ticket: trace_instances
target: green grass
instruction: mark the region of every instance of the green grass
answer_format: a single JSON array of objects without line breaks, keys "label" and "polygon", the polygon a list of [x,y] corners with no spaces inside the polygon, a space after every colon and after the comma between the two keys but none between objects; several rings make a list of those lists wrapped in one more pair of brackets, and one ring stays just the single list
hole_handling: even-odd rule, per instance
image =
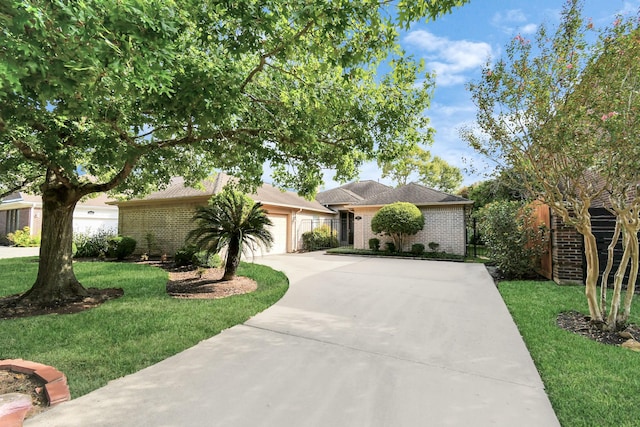
[{"label": "green grass", "polygon": [[[247,319],[273,304],[283,296],[288,286],[288,279],[281,273],[264,266],[242,263],[238,271],[239,275],[250,277],[257,281],[258,289],[252,293],[215,300],[181,300],[168,297],[165,291],[167,273],[158,268],[139,264],[104,262],[80,262],[73,265],[78,278],[85,287],[120,287],[124,289],[124,296],[93,309],[76,314],[40,316],[31,318],[0,320],[0,359],[20,358],[54,366],[67,375],[72,396],[77,397],[103,386],[109,381],[134,372],[158,362]],[[35,280],[37,265],[33,258],[0,259],[0,297],[26,291]]]},{"label": "green grass", "polygon": [[[640,354],[623,348],[598,343],[564,330],[556,326],[556,317],[560,312],[573,310],[588,313],[583,286],[559,286],[552,282],[521,282],[500,282],[499,289],[524,339],[541,376],[550,399],[562,426],[566,427],[583,426],[637,426],[640,421],[640,407],[635,401],[640,392],[640,376],[637,371],[640,364]],[[631,319],[632,323],[638,323],[639,304],[635,300],[632,312],[637,314]]]},{"label": "green grass", "polygon": [[325,251],[329,254],[362,255],[384,257],[403,257],[410,258],[433,259],[456,260],[462,260],[465,258],[460,255],[450,254],[443,252],[435,252],[427,251],[420,255],[416,255],[410,252],[390,252],[381,250],[379,251],[374,251],[366,249],[355,249],[351,247],[339,247],[337,248],[332,248]]}]

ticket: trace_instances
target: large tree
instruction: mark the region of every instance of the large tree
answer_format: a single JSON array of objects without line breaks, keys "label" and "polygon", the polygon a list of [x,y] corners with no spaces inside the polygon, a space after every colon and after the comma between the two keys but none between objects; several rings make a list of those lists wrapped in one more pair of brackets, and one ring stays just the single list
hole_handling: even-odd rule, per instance
[{"label": "large tree", "polygon": [[[376,158],[389,159],[423,139],[421,129],[427,124],[423,114],[432,80],[417,88],[422,68],[398,49],[398,26],[406,27],[422,17],[435,18],[468,0],[398,2],[392,14],[384,0],[348,1],[279,0],[218,2],[210,0],[89,0],[80,2],[11,0],[0,3],[0,148],[4,154],[0,162],[0,194],[21,189],[36,191],[43,196],[43,224],[38,277],[22,302],[47,304],[80,297],[87,293],[74,274],[71,260],[72,212],[80,198],[107,190],[133,196],[166,183],[172,175],[183,175],[192,184],[219,168],[240,177],[244,185],[258,185],[264,163],[271,163],[277,184],[296,188],[303,194],[312,194],[321,180],[321,168],[335,168],[337,180],[353,178],[361,162]],[[383,60],[389,65],[387,75],[375,75]]]},{"label": "large tree", "polygon": [[[630,21],[623,26],[618,19],[613,27],[594,34],[595,42],[589,43],[584,36],[593,29],[593,23],[582,20],[580,0],[569,0],[563,10],[562,21],[555,33],[550,33],[542,25],[534,43],[520,36],[515,37],[506,50],[505,57],[484,70],[482,79],[469,85],[474,101],[478,107],[477,120],[479,129],[466,129],[462,134],[478,151],[498,160],[525,189],[527,194],[546,203],[566,222],[583,235],[587,268],[585,291],[592,321],[613,329],[619,326],[615,315],[606,319],[602,296],[599,300],[597,293],[599,266],[596,241],[591,228],[590,208],[595,201],[609,195],[612,201],[624,199],[628,190],[636,185],[638,176],[625,166],[636,161],[637,139],[633,133],[620,133],[622,128],[631,124],[637,128],[638,54],[635,24]],[[617,123],[619,111],[625,111],[625,122]],[[615,303],[610,310],[617,313]]]},{"label": "large tree", "polygon": [[438,156],[434,156],[427,150],[417,145],[393,159],[384,159],[377,162],[382,169],[382,177],[390,177],[395,181],[398,186],[406,185],[412,177],[417,177],[418,181],[426,185],[439,190],[447,192],[451,192],[457,189],[462,182],[463,178],[460,169],[450,164]]}]

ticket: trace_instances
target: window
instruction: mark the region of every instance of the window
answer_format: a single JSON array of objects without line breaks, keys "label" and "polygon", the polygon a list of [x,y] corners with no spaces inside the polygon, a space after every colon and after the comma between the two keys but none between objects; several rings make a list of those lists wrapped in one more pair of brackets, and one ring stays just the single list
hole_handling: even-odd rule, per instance
[{"label": "window", "polygon": [[13,209],[15,210],[11,210],[7,211],[6,234],[11,233],[19,229],[19,210],[17,209]]}]

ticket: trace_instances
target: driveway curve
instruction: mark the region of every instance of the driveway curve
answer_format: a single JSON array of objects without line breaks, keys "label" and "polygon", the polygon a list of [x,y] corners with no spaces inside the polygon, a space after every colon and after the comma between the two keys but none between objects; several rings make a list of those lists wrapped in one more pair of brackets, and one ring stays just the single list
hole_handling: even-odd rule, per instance
[{"label": "driveway curve", "polygon": [[331,256],[313,253],[269,256],[258,261],[288,274],[291,289],[277,304],[247,321],[158,364],[112,382],[100,389],[52,409],[25,422],[26,426],[313,426],[559,426],[529,354],[490,276],[482,265],[397,259]]}]

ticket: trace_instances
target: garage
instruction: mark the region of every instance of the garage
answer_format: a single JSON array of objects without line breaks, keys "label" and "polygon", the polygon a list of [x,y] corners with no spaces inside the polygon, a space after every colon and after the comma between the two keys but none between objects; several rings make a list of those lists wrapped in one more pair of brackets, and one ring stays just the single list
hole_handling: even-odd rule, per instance
[{"label": "garage", "polygon": [[271,219],[273,226],[268,227],[269,231],[271,232],[274,239],[273,245],[270,250],[265,251],[265,254],[282,254],[287,253],[287,243],[288,231],[287,233],[288,215],[279,215],[271,214],[267,216]]}]

